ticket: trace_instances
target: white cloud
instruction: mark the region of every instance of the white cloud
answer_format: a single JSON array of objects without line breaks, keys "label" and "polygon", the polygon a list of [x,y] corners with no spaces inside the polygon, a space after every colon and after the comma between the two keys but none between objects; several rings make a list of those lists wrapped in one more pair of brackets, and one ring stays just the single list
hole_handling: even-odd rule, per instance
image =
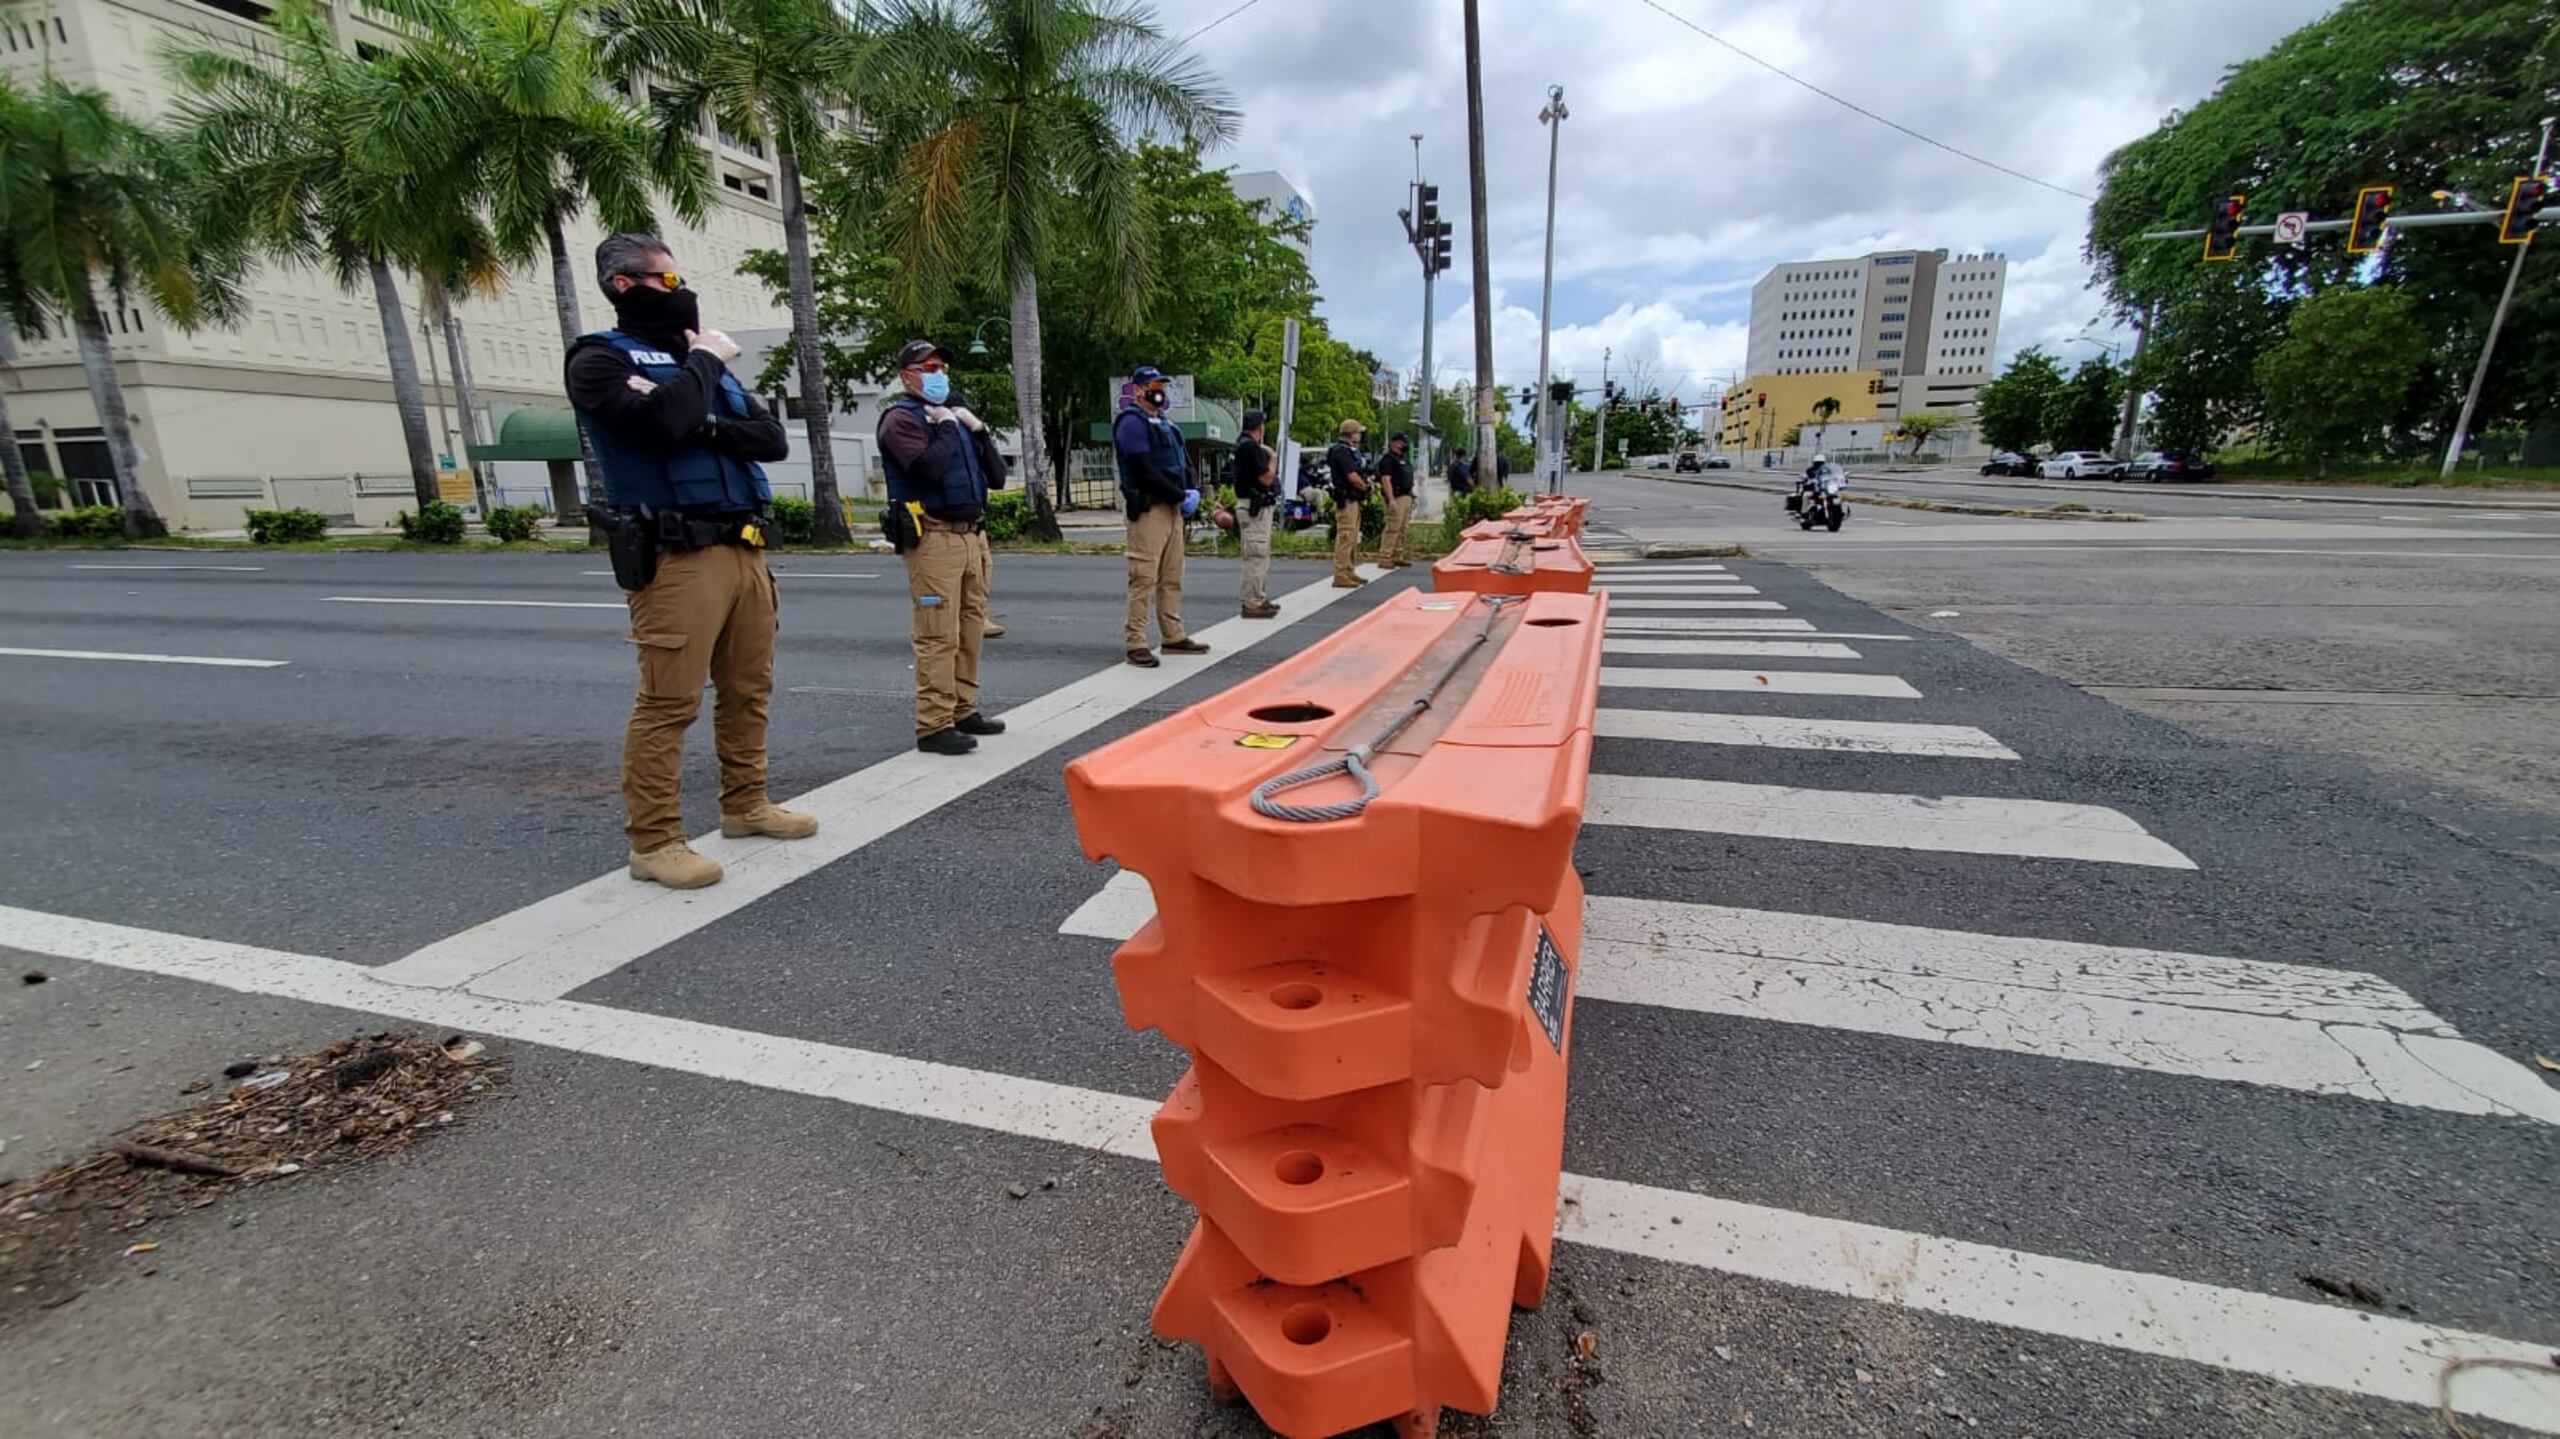
[{"label": "white cloud", "polygon": [[[1556,245],[1557,363],[1595,378],[1603,344],[1680,373],[1740,367],[1750,283],[1772,263],[1904,246],[2004,252],[2013,260],[2002,351],[2079,334],[2100,308],[2080,258],[2087,203],[1992,171],[1907,137],[1766,73],[1632,0],[1483,0],[1489,239],[1496,286],[1496,371],[1507,384],[1534,378],[1547,159],[1546,129],[1535,119],[1551,82],[1567,87]],[[2069,189],[2092,194],[2104,155],[2209,93],[2222,72],[2328,8],[2328,0],[1859,0],[1664,0],[1668,7],[1832,91],[1954,145]],[[1362,0],[1265,0],[1208,33],[1195,46],[1236,92],[1247,114],[1240,139],[1212,162],[1291,173],[1319,205],[1314,261],[1335,332],[1405,370],[1419,359],[1419,273],[1395,217],[1414,169],[1410,133],[1423,132],[1425,163],[1457,228],[1455,270],[1440,283],[1439,368],[1448,376],[1471,368],[1463,58],[1458,5]],[[1177,36],[1206,22],[1196,8],[1159,5],[1159,21]]]}]

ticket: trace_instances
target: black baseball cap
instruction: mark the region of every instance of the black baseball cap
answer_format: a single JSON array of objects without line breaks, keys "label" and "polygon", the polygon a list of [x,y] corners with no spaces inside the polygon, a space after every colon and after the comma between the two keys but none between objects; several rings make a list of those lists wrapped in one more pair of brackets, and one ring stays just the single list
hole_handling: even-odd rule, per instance
[{"label": "black baseball cap", "polygon": [[1241,428],[1246,431],[1263,427],[1267,421],[1265,413],[1258,409],[1249,409],[1244,412],[1241,418]]},{"label": "black baseball cap", "polygon": [[929,358],[942,358],[947,364],[949,356],[939,347],[926,339],[912,339],[902,347],[897,356],[897,368],[902,370]]}]

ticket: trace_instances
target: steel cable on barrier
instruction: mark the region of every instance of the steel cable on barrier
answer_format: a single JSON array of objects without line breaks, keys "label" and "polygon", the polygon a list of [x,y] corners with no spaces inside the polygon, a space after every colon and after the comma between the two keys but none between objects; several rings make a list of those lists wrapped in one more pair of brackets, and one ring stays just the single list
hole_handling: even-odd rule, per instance
[{"label": "steel cable on barrier", "polygon": [[[1357,817],[1381,790],[1366,761],[1404,731],[1416,719],[1431,708],[1439,693],[1488,638],[1503,605],[1521,602],[1523,596],[1478,596],[1489,608],[1482,625],[1425,690],[1373,739],[1353,748],[1340,757],[1273,778],[1256,787],[1249,797],[1252,809],[1269,818],[1292,822],[1322,822]],[[1277,793],[1329,778],[1336,774],[1347,774],[1363,787],[1358,799],[1308,806],[1282,804],[1270,798]]]},{"label": "steel cable on barrier", "polygon": [[1529,555],[1535,537],[1528,531],[1515,527],[1504,535],[1505,545],[1500,555],[1488,568],[1490,573],[1513,575],[1529,574],[1535,571],[1534,557]]}]

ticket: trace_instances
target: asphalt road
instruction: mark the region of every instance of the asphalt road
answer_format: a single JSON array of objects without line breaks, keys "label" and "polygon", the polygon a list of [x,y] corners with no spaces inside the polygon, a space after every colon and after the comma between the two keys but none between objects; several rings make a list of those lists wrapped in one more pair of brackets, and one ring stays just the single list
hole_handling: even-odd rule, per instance
[{"label": "asphalt road", "polygon": [[[1253,1435],[1250,1413],[1207,1398],[1199,1355],[1151,1339],[1145,1316],[1187,1226],[1136,1126],[1181,1068],[1179,1051],[1122,1023],[1107,958],[1131,916],[1093,918],[1110,872],[1077,854],[1059,765],[1310,644],[1407,579],[1336,598],[1316,565],[1282,566],[1286,627],[1214,631],[1215,655],[1150,678],[1116,665],[1121,578],[1111,560],[1002,558],[988,701],[1016,730],[969,761],[913,765],[897,571],[879,560],[790,561],[773,738],[775,785],[826,810],[825,850],[742,846],[728,884],[675,904],[620,880],[615,755],[630,666],[611,583],[578,558],[269,555],[232,570],[80,567],[211,563],[200,556],[0,554],[1,645],[0,662],[0,939],[52,980],[0,989],[0,1178],[75,1156],[228,1062],[394,1021],[487,1034],[516,1071],[506,1094],[400,1160],[271,1186],[157,1226],[156,1273],[110,1264],[62,1308],[0,1301],[0,1381],[15,1434]],[[2560,1049],[2560,898],[2515,812],[2369,765],[2326,737],[2174,723],[2075,682],[2082,664],[2158,689],[2169,652],[2240,664],[2261,631],[2307,683],[2378,685],[2368,652],[2270,600],[2311,559],[2121,549],[2009,523],[1932,517],[1790,540],[1757,496],[1617,478],[1590,482],[1604,544],[1742,538],[1755,557],[1616,575],[1594,794],[1578,858],[1593,900],[1575,1016],[1567,1223],[1548,1304],[1514,1317],[1501,1411],[1443,1432],[1503,1434],[2425,1434],[2442,1357],[2560,1343],[2560,1092],[2531,1063]],[[2371,584],[2451,586],[2435,666],[2499,657],[2478,688],[2549,681],[2548,638],[2494,644],[2497,604],[2539,615],[2537,549],[2373,521],[2342,542],[2326,519],[2250,549],[2400,547]],[[2107,624],[2052,595],[2150,583],[2240,584],[2268,585],[2200,634],[2125,600]],[[2482,1433],[2560,1432],[2560,1389],[2489,1371],[2460,1380]],[[1226,619],[1232,568],[1195,562],[1193,622]],[[259,668],[70,658],[63,651],[282,661]],[[711,821],[707,735],[696,733],[692,817]],[[2378,1307],[2329,1298],[2305,1278],[2370,1286]]]}]

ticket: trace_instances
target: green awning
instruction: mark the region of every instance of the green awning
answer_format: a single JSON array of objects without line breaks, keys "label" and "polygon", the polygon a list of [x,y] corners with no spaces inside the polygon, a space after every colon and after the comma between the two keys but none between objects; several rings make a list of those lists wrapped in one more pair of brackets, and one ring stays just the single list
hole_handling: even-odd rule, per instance
[{"label": "green awning", "polygon": [[502,416],[496,443],[468,445],[468,457],[474,461],[531,461],[576,460],[582,457],[575,414],[567,408],[523,407]]}]

